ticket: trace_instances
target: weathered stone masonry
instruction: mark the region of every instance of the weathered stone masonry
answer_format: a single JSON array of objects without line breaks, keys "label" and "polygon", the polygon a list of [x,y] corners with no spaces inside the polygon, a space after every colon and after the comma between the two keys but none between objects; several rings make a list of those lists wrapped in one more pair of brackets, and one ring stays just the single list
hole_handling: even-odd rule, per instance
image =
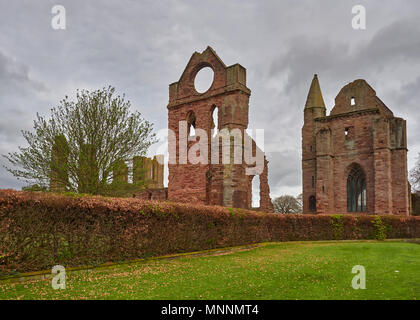
[{"label": "weathered stone masonry", "polygon": [[[219,164],[211,164],[212,153],[208,153],[208,164],[202,164],[182,163],[179,158],[179,146],[184,143],[189,150],[197,142],[189,141],[187,137],[180,137],[179,130],[179,122],[185,119],[191,127],[204,129],[211,138],[211,130],[216,126],[213,122],[213,112],[217,112],[218,116],[217,128],[239,129],[242,137],[240,148],[244,160],[244,139],[248,125],[248,114],[250,91],[246,86],[246,69],[238,64],[227,67],[212,48],[208,47],[204,52],[193,54],[179,81],[169,86],[168,122],[168,128],[177,134],[175,141],[169,139],[168,143],[170,160],[169,169],[169,181],[168,188],[164,188],[163,183],[164,170],[163,165],[163,155],[156,156],[152,159],[144,157],[133,157],[133,182],[142,181],[147,181],[147,189],[142,188],[132,195],[136,197],[151,200],[168,200],[190,203],[198,203],[248,209],[252,207],[252,183],[253,175],[247,175],[245,169],[254,167],[244,162],[234,165],[233,158],[234,143],[229,141],[228,150],[232,150],[230,164],[222,164],[222,157],[223,141],[219,147]],[[263,158],[263,171],[259,173],[260,183],[260,210],[272,212],[273,207],[269,193],[268,176],[268,162],[263,153],[252,139],[252,155],[261,154]],[[209,90],[201,95],[195,90],[194,81],[196,75],[203,67],[210,67],[214,72],[214,80]],[[54,148],[53,153],[51,184],[51,189],[57,191],[63,191],[66,187],[58,182],[58,177],[63,174],[59,166],[54,164],[64,163],[62,157]],[[113,178],[115,182],[128,183],[128,165],[122,161],[113,172]],[[210,152],[212,139],[208,140],[208,149]],[[174,157],[177,164],[170,164]]]},{"label": "weathered stone masonry", "polygon": [[163,201],[167,199],[167,188],[164,188],[164,155],[157,155],[152,158],[154,159],[142,156],[137,156],[133,158],[133,182],[140,181],[146,181],[147,185],[147,189],[134,193],[134,197],[146,200],[161,200]]},{"label": "weathered stone masonry", "polygon": [[309,91],[304,111],[304,124],[302,130],[303,207],[304,213],[348,213],[363,212],[371,214],[389,214],[410,215],[410,189],[408,181],[407,160],[406,121],[393,115],[392,111],[388,109],[365,80],[356,80],[343,87],[335,99],[335,105],[328,117],[317,77],[315,74]]},{"label": "weathered stone masonry", "polygon": [[[190,59],[179,81],[169,85],[168,128],[177,134],[175,141],[169,139],[169,157],[176,158],[176,164],[169,164],[168,199],[174,201],[190,202],[241,208],[250,208],[252,196],[251,184],[252,176],[245,175],[246,164],[221,164],[211,164],[211,151],[208,152],[208,164],[180,163],[179,146],[186,143],[189,149],[196,141],[185,141],[179,134],[179,121],[187,121],[189,125],[207,131],[207,137],[211,137],[211,129],[217,125],[213,123],[213,112],[217,112],[218,118],[217,129],[240,129],[243,138],[248,124],[248,116],[250,89],[246,87],[246,69],[238,64],[227,67],[211,47],[209,47],[201,53],[195,52]],[[264,156],[264,170],[260,175],[260,209],[264,211],[274,211],[269,194],[267,162]],[[214,80],[209,90],[201,94],[196,91],[194,85],[195,76],[203,67],[210,67],[214,72]],[[208,142],[208,150],[211,150],[211,138]]]}]

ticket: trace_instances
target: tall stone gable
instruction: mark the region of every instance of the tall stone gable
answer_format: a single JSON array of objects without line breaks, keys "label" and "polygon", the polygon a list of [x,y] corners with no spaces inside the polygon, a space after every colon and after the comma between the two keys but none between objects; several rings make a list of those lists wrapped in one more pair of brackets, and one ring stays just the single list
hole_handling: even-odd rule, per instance
[{"label": "tall stone gable", "polygon": [[302,130],[303,209],[305,213],[350,213],[387,214],[410,215],[410,189],[408,181],[407,159],[406,121],[395,116],[377,96],[373,88],[363,79],[356,80],[343,87],[335,99],[335,105],[327,117],[325,107],[317,76],[315,75],[312,81],[304,111],[304,124]]},{"label": "tall stone gable", "polygon": [[[191,202],[240,208],[251,208],[251,177],[245,174],[246,164],[222,164],[221,160],[219,164],[211,163],[211,139],[208,139],[208,164],[181,163],[179,148],[186,145],[188,149],[196,142],[186,140],[180,133],[180,121],[187,121],[188,126],[205,130],[210,138],[212,129],[217,126],[219,130],[224,128],[241,130],[242,138],[248,125],[249,98],[252,91],[246,86],[246,69],[237,63],[227,67],[210,46],[201,53],[195,52],[190,59],[178,82],[172,83],[169,87],[168,122],[168,128],[177,135],[175,141],[169,138],[169,166],[168,199],[174,201]],[[210,67],[214,73],[214,79],[210,89],[203,93],[197,92],[194,86],[195,75],[204,67]],[[264,170],[260,175],[260,210],[272,211],[272,206],[269,191],[267,176],[267,163],[266,159]],[[213,112],[217,113],[218,124],[213,123]]]}]

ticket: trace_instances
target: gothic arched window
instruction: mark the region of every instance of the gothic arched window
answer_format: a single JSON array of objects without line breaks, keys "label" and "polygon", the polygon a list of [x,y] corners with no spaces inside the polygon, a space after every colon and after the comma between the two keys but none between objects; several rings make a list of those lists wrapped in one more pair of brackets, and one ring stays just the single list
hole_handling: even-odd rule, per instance
[{"label": "gothic arched window", "polygon": [[196,120],[196,118],[194,112],[193,113],[192,111],[188,113],[187,120],[187,124],[188,136],[195,136]]},{"label": "gothic arched window", "polygon": [[211,129],[213,130],[212,135],[212,137],[215,137],[217,135],[218,129],[218,108],[214,105],[212,108],[212,120]]},{"label": "gothic arched window", "polygon": [[315,195],[314,197],[313,195],[309,197],[309,210],[312,211],[316,211],[316,200]]},{"label": "gothic arched window", "polygon": [[347,212],[362,212],[366,211],[366,180],[365,175],[362,170],[359,166],[354,166],[350,172],[347,181]]}]

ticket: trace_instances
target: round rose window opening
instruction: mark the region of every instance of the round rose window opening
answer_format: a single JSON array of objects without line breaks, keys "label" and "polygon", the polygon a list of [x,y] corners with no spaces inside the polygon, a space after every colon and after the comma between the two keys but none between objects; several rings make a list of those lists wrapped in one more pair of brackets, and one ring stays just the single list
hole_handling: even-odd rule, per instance
[{"label": "round rose window opening", "polygon": [[199,93],[204,93],[209,90],[213,82],[214,78],[214,71],[209,67],[204,67],[197,73],[194,80],[194,84],[195,90]]}]

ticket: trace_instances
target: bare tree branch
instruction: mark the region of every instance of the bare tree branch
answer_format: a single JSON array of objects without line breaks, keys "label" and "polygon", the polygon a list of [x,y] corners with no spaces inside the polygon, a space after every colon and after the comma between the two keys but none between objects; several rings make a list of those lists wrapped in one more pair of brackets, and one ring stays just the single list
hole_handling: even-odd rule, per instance
[{"label": "bare tree branch", "polygon": [[284,214],[293,213],[293,214],[302,212],[301,197],[300,195],[296,198],[290,195],[284,195],[279,197],[278,197],[273,200],[274,210],[275,212]]}]

